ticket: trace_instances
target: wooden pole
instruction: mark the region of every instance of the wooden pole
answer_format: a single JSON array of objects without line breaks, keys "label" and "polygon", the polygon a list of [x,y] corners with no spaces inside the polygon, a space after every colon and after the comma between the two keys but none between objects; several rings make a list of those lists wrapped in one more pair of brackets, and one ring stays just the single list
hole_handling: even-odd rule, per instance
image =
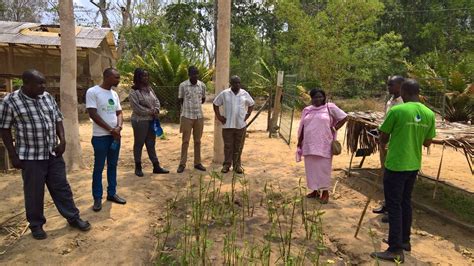
[{"label": "wooden pole", "polygon": [[444,155],[445,145],[444,143],[443,145],[442,152],[441,156],[438,170],[436,180],[435,187],[433,193],[433,201],[436,197],[437,190],[438,188],[439,180],[441,172],[442,164]]},{"label": "wooden pole", "polygon": [[[231,11],[231,1],[227,0],[218,0],[217,28],[216,61],[216,74],[215,93],[216,95],[228,87],[229,77],[230,53],[230,33]],[[222,123],[215,118],[214,121],[214,152],[213,161],[216,163],[222,163],[224,159],[223,141],[222,134]]]},{"label": "wooden pole", "polygon": [[277,81],[277,85],[275,94],[274,105],[273,113],[271,119],[271,123],[270,132],[274,134],[277,131],[278,125],[277,126],[279,116],[281,111],[281,103],[283,86],[283,82],[284,72],[282,71],[278,71]]},{"label": "wooden pole", "polygon": [[63,122],[65,130],[66,146],[64,157],[68,171],[79,169],[84,167],[82,159],[82,152],[80,144],[79,127],[77,102],[77,86],[76,82],[77,76],[77,56],[75,23],[73,9],[73,0],[60,0],[59,5],[60,24],[61,58],[60,97],[61,101],[61,110],[65,118]]}]

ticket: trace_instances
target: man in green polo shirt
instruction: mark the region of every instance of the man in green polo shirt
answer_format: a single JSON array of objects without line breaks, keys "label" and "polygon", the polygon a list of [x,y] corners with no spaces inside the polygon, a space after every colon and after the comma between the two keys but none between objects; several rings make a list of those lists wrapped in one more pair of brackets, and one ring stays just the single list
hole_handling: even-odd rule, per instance
[{"label": "man in green polo shirt", "polygon": [[404,262],[404,257],[403,250],[410,251],[410,234],[412,218],[411,195],[418,172],[421,167],[422,150],[422,146],[428,147],[435,136],[435,116],[433,112],[419,101],[419,96],[420,88],[418,82],[412,79],[408,79],[402,84],[401,91],[401,96],[405,104],[395,106],[389,111],[385,120],[380,128],[381,134],[380,141],[384,144],[388,143],[388,152],[385,162],[384,183],[385,201],[389,217],[389,235],[388,240],[389,248],[383,252],[375,252],[371,254],[372,257],[387,260]]}]

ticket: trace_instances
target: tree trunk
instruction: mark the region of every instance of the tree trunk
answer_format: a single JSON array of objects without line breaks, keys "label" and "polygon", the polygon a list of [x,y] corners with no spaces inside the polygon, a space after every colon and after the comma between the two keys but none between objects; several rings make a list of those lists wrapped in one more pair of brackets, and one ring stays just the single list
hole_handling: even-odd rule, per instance
[{"label": "tree trunk", "polygon": [[127,0],[125,8],[124,5],[120,7],[122,15],[122,26],[120,32],[118,44],[117,54],[117,58],[120,59],[121,57],[126,44],[126,40],[124,36],[124,32],[129,28],[130,24],[130,14],[131,0]]},{"label": "tree trunk", "polygon": [[94,0],[90,0],[90,2],[98,8],[102,18],[102,23],[101,27],[104,28],[111,28],[109,20],[107,15],[107,11],[109,8],[109,4],[107,4],[106,0],[99,0],[99,3],[95,3],[95,1]]},{"label": "tree trunk", "polygon": [[[215,91],[216,95],[228,87],[229,76],[230,42],[230,33],[231,11],[231,1],[227,0],[218,0],[217,28],[216,67],[216,76]],[[214,156],[213,161],[217,163],[222,163],[224,159],[223,141],[222,134],[222,124],[216,119],[214,119]]]},{"label": "tree trunk", "polygon": [[63,122],[65,130],[66,146],[64,157],[68,171],[76,170],[83,167],[82,156],[82,152],[80,144],[77,99],[77,89],[76,85],[77,71],[77,53],[76,46],[75,25],[73,9],[73,0],[61,0],[59,3],[61,43],[61,57],[60,96],[61,110],[65,118]]}]

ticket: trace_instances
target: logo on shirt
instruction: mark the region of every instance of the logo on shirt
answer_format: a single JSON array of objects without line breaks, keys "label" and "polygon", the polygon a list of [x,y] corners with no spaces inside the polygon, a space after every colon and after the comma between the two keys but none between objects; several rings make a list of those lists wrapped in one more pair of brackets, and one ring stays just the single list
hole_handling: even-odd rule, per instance
[{"label": "logo on shirt", "polygon": [[108,102],[109,105],[111,106],[115,105],[115,103],[113,99],[109,99]]},{"label": "logo on shirt", "polygon": [[414,121],[418,123],[421,122],[422,118],[421,117],[419,114],[417,114],[414,119]]}]

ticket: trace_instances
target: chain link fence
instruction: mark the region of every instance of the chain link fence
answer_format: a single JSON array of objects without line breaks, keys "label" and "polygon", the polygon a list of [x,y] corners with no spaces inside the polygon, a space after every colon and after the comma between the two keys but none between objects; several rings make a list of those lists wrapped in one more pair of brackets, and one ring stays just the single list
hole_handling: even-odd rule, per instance
[{"label": "chain link fence", "polygon": [[162,115],[166,114],[160,118],[164,122],[169,122],[178,123],[180,118],[180,104],[178,98],[179,86],[159,86],[154,88],[155,93],[160,101]]}]

